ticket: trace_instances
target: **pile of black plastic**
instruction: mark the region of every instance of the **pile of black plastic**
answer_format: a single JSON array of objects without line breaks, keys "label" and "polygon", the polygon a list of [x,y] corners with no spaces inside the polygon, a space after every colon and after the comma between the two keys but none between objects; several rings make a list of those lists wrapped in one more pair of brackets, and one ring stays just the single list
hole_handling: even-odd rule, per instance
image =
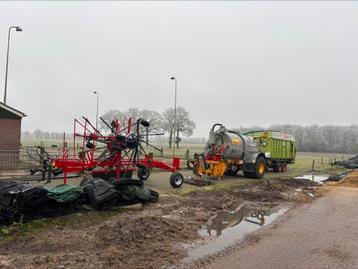
[{"label": "pile of black plastic", "polygon": [[96,210],[102,211],[114,206],[127,205],[137,203],[153,203],[157,202],[159,198],[159,194],[155,191],[148,188],[139,180],[126,179],[107,181],[100,179],[89,179],[84,182],[78,187],[71,185],[61,185],[49,188],[33,186],[30,183],[22,181],[0,181],[0,225],[9,225],[15,222],[24,222],[34,219],[64,215],[76,212],[90,210],[88,206],[89,205]]},{"label": "pile of black plastic", "polygon": [[356,155],[346,160],[339,161],[335,163],[335,165],[342,166],[349,169],[357,169],[358,167],[358,155]]}]

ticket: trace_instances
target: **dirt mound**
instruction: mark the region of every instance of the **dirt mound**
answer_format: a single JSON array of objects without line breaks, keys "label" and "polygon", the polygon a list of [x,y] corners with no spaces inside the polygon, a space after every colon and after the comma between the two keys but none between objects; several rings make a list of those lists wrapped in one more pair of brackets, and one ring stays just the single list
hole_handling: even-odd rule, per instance
[{"label": "dirt mound", "polygon": [[275,185],[269,184],[271,185],[257,186],[253,187],[255,188],[249,188],[239,189],[235,191],[236,195],[238,195],[246,200],[250,201],[267,202],[273,202],[278,200],[282,200],[285,198],[282,194],[280,189],[278,189]]},{"label": "dirt mound", "polygon": [[152,215],[144,216],[124,215],[110,221],[99,227],[96,237],[96,245],[105,251],[105,258],[101,260],[105,266],[111,266],[115,264],[120,268],[130,265],[131,268],[158,268],[163,264],[167,263],[172,264],[186,256],[184,250],[179,247],[179,243],[186,243],[199,237],[194,227],[199,224],[194,221],[189,219],[177,218],[174,216],[164,216]]},{"label": "dirt mound", "polygon": [[352,172],[346,175],[338,184],[338,185],[342,185],[352,187],[358,187],[358,169],[357,169]]},{"label": "dirt mound", "polygon": [[[320,195],[315,191],[315,187],[320,185],[316,182],[305,179],[273,179],[271,180],[264,180],[263,183],[252,186],[245,188],[238,189],[234,192],[241,195],[246,200],[252,201],[267,202],[273,202],[281,200],[290,201],[301,202],[310,201],[312,198]],[[300,188],[300,192],[295,191]]]},{"label": "dirt mound", "polygon": [[187,255],[183,245],[191,243],[199,238],[198,229],[220,210],[233,211],[246,202],[262,202],[311,201],[315,196],[315,182],[302,179],[271,179],[227,191],[200,191],[183,196],[175,195],[164,197],[156,204],[146,206],[141,210],[120,212],[116,215],[101,221],[74,227],[70,225],[63,227],[52,226],[28,237],[24,236],[0,245],[0,268],[23,268],[25,264],[27,268],[120,268],[162,268],[166,265],[174,265]]},{"label": "dirt mound", "polygon": [[190,231],[183,222],[177,219],[173,219],[172,217],[158,216],[142,216],[134,218],[123,216],[123,217],[105,224],[98,229],[97,236],[103,244],[129,245],[132,244],[141,243],[146,240],[162,242],[165,238],[169,237],[176,240],[180,240],[192,237]]},{"label": "dirt mound", "polygon": [[208,211],[229,210],[234,210],[243,199],[236,194],[232,191],[223,192],[221,191],[214,191],[210,192],[194,192],[189,194],[187,199],[181,203],[192,208],[200,208],[201,210]]},{"label": "dirt mound", "polygon": [[285,186],[297,188],[310,187],[320,186],[321,185],[317,182],[307,179],[299,178],[295,178],[297,179],[280,179],[279,181],[275,181],[277,185],[278,184],[285,185]]}]

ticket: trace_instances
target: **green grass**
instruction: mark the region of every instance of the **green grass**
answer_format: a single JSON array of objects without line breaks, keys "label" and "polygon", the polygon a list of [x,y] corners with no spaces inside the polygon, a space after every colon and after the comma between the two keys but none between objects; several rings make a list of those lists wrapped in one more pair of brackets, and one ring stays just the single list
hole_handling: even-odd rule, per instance
[{"label": "green grass", "polygon": [[295,163],[288,166],[288,170],[284,175],[299,175],[303,173],[312,173],[312,164],[314,160],[314,169],[313,173],[318,174],[339,174],[350,170],[342,167],[332,166],[329,162],[334,159],[341,160],[342,156],[341,154],[319,153],[298,153],[296,157]]},{"label": "green grass", "polygon": [[[58,147],[62,146],[63,142],[63,139],[37,139],[25,138],[21,138],[21,144],[25,146],[38,146],[42,144],[46,147],[50,147],[53,145],[57,145]],[[66,140],[68,143],[72,145],[71,141]]]},{"label": "green grass", "polygon": [[[23,146],[37,146],[42,144],[46,148],[50,148],[54,145],[57,145],[57,148],[62,147],[63,141],[62,139],[37,139],[21,138],[21,142]],[[183,144],[179,146],[179,149],[175,148],[175,156],[182,158],[186,158],[187,154],[186,153],[189,149],[189,158],[193,157],[194,153],[199,153],[203,150],[205,145],[197,144]],[[144,142],[143,145],[144,150],[148,153],[152,152],[155,157],[168,158],[172,158],[173,150],[172,148],[169,148],[167,143],[163,144],[157,144],[153,143],[153,145],[160,149],[163,149],[163,153],[151,147],[147,147]],[[70,150],[73,146],[73,139],[66,139],[67,146]],[[82,147],[82,141],[79,139],[76,144],[76,146],[78,149]],[[52,151],[56,151],[58,149],[53,147]]]}]

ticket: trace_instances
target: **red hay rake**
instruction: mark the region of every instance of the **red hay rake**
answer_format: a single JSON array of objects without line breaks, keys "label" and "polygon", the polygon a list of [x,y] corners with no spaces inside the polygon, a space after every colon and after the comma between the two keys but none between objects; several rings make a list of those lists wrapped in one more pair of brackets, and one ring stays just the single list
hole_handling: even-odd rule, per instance
[{"label": "red hay rake", "polygon": [[[118,119],[114,119],[110,124],[101,117],[102,122],[107,126],[110,132],[109,134],[102,134],[99,130],[95,128],[87,118],[83,117],[82,121],[74,119],[74,131],[72,152],[68,151],[67,145],[64,135],[63,144],[63,150],[59,157],[48,160],[47,165],[44,169],[48,172],[48,180],[51,181],[51,174],[58,175],[63,173],[64,177],[64,184],[67,184],[68,177],[68,173],[81,172],[89,171],[94,178],[101,178],[107,180],[112,179],[119,180],[123,178],[132,178],[133,172],[137,171],[138,178],[145,181],[149,176],[153,168],[158,168],[172,172],[170,179],[171,185],[176,188],[181,186],[183,182],[183,175],[177,171],[178,167],[168,164],[163,161],[153,158],[153,154],[147,154],[142,145],[143,142],[154,149],[161,151],[162,150],[149,143],[143,141],[142,128],[148,128],[150,123],[141,118],[133,122],[130,117],[124,126],[120,126]],[[76,149],[80,139],[81,147]],[[161,134],[148,134],[151,135],[163,135]]]}]

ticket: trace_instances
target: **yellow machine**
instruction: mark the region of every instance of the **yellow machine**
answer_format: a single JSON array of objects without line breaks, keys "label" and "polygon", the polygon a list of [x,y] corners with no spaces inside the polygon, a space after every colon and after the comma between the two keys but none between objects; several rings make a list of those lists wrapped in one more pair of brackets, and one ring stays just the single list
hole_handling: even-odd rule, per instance
[{"label": "yellow machine", "polygon": [[196,163],[196,173],[199,177],[203,175],[213,176],[216,177],[220,178],[224,175],[228,168],[228,164],[227,162],[223,160],[218,161],[210,160],[205,160],[206,166],[202,166],[200,160],[197,160]]}]

